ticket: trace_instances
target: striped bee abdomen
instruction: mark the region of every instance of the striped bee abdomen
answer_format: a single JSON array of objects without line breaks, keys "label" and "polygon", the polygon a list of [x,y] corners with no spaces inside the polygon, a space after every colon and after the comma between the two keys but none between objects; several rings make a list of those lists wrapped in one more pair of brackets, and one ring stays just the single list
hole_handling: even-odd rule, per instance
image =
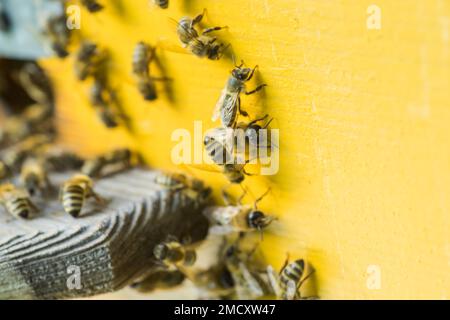
[{"label": "striped bee abdomen", "polygon": [[79,185],[69,185],[64,188],[62,198],[63,205],[64,211],[74,217],[78,217],[82,209],[85,197],[85,189]]},{"label": "striped bee abdomen", "polygon": [[296,285],[297,284],[299,283],[302,277],[305,268],[304,261],[303,259],[300,259],[288,264],[282,271],[280,278],[281,285],[284,289],[286,287],[289,281],[294,281]]},{"label": "striped bee abdomen", "polygon": [[7,209],[8,212],[14,216],[26,219],[30,218],[32,210],[28,199],[27,198],[23,198],[17,197],[19,198],[13,198],[6,202],[5,205]]}]

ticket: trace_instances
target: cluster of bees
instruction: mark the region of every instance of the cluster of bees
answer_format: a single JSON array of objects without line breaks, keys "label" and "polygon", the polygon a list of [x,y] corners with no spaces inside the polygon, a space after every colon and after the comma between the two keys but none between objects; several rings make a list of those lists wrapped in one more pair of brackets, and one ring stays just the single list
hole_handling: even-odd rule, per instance
[{"label": "cluster of bees", "polygon": [[[268,115],[248,122],[237,121],[240,116],[250,117],[241,107],[241,94],[250,95],[262,90],[267,84],[261,84],[248,92],[245,84],[252,79],[258,67],[248,68],[242,62],[233,68],[214,110],[212,120],[220,120],[222,125],[214,129],[204,138],[204,146],[209,156],[231,184],[240,185],[245,192],[237,201],[233,201],[225,188],[222,193],[226,206],[207,207],[204,212],[211,225],[211,233],[222,235],[224,240],[218,252],[217,263],[204,270],[195,269],[197,244],[191,244],[189,239],[178,239],[171,235],[153,248],[153,256],[158,266],[131,286],[140,292],[148,292],[158,289],[172,288],[180,284],[187,278],[209,298],[224,298],[253,299],[273,294],[280,299],[300,299],[300,287],[313,271],[306,274],[307,265],[302,258],[290,262],[288,258],[278,274],[272,267],[260,263],[254,254],[255,250],[246,248],[242,240],[249,234],[255,231],[261,232],[276,219],[264,213],[256,207],[270,189],[249,205],[241,203],[247,191],[242,185],[246,175],[252,175],[245,170],[246,163],[223,161],[234,158],[235,140],[231,146],[226,138],[228,130],[243,129],[247,143],[260,147],[270,147],[270,143],[264,146],[259,146],[259,131],[268,128],[271,121]],[[37,119],[38,111],[28,112],[13,119],[9,119],[0,135],[8,146],[2,153],[0,164],[0,180],[19,174],[19,187],[9,182],[0,186],[0,201],[10,213],[17,217],[28,218],[38,209],[32,202],[31,197],[46,195],[46,191],[53,187],[47,175],[49,171],[74,171],[78,172],[60,186],[59,198],[64,211],[74,217],[80,216],[86,199],[92,198],[101,205],[106,203],[105,199],[94,191],[94,181],[112,172],[121,171],[139,163],[139,156],[133,151],[126,149],[115,150],[91,159],[84,159],[68,151],[62,150],[54,146],[51,139],[52,125],[47,132],[42,124],[49,118],[43,115]],[[75,59],[75,74],[81,82],[90,78],[92,82],[90,102],[106,127],[112,128],[127,120],[107,79],[108,53],[93,43],[86,41],[81,43]],[[176,32],[183,47],[197,57],[218,61],[230,46],[222,43],[212,33],[227,27],[214,27],[202,29],[198,26],[205,15],[205,11],[195,17],[184,17],[177,22]],[[138,91],[147,102],[158,98],[155,81],[168,81],[166,77],[154,77],[149,68],[155,60],[157,47],[140,41],[135,47],[132,57],[132,68]],[[162,173],[156,176],[154,182],[174,192],[182,192],[190,198],[205,201],[212,191],[199,180],[175,173]],[[54,52],[62,59],[68,55],[66,48],[68,40],[67,30],[60,30],[60,19],[54,17],[46,24]],[[82,4],[92,13],[101,11],[103,6],[96,0],[81,0]],[[38,90],[31,90],[39,103],[39,111],[43,112],[49,103],[37,94]],[[163,9],[168,7],[169,1],[153,1]],[[7,126],[23,128],[20,134]],[[45,132],[33,132],[36,128]],[[26,87],[34,87],[31,82]]]}]

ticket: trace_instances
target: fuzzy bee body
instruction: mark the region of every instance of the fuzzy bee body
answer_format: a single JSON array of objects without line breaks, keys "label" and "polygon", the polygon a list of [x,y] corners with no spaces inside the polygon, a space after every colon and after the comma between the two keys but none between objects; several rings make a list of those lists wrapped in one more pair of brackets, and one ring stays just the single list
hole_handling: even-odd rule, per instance
[{"label": "fuzzy bee body", "polygon": [[70,32],[66,25],[66,18],[64,14],[59,16],[53,16],[49,18],[46,23],[46,27],[44,33],[48,37],[50,44],[51,49],[54,51],[59,58],[63,58],[67,57],[69,53],[66,48],[69,42]]},{"label": "fuzzy bee body", "polygon": [[133,155],[130,149],[123,148],[125,149],[117,149],[85,161],[85,162],[81,170],[83,174],[84,174],[92,178],[96,178],[102,176],[106,167],[111,165],[118,166],[120,170],[128,168],[132,165]]},{"label": "fuzzy bee body", "polygon": [[98,49],[96,44],[88,42],[83,42],[77,54],[75,62],[75,67],[74,69],[76,77],[81,81],[83,81],[89,76],[94,74],[96,70],[95,70],[98,65],[99,61],[96,61],[95,57],[99,55]]},{"label": "fuzzy bee body", "polygon": [[218,60],[222,55],[226,47],[221,43],[216,42],[217,38],[207,35],[209,32],[221,30],[223,27],[218,27],[208,28],[202,31],[200,36],[195,27],[202,19],[206,11],[198,15],[193,19],[186,17],[181,18],[177,26],[177,34],[181,43],[194,55],[201,58],[206,57],[211,60]]},{"label": "fuzzy bee body", "polygon": [[183,268],[192,266],[196,261],[196,254],[195,250],[188,249],[177,241],[173,240],[169,240],[161,243],[155,246],[153,252],[155,259],[171,270],[174,270],[179,268]]},{"label": "fuzzy bee body", "polygon": [[17,189],[14,185],[10,184],[4,184],[0,186],[0,202],[6,209],[10,214],[16,217],[27,219],[31,218],[33,213],[37,211],[37,209],[31,201],[28,195],[25,191],[21,189]]},{"label": "fuzzy bee body", "polygon": [[65,212],[69,214],[75,218],[79,216],[81,212],[86,199],[93,197],[99,202],[104,201],[93,191],[93,182],[88,176],[84,175],[76,175],[72,177],[72,178],[65,182],[61,190],[60,197]]},{"label": "fuzzy bee body", "polygon": [[80,169],[84,161],[81,157],[70,151],[62,149],[53,145],[46,145],[36,151],[38,156],[44,160],[45,166],[48,170],[59,172],[71,170],[76,170]]},{"label": "fuzzy bee body", "polygon": [[86,7],[89,12],[94,13],[99,11],[103,9],[103,5],[102,5],[95,0],[81,0],[82,5]]},{"label": "fuzzy bee body", "polygon": [[132,64],[133,72],[136,77],[137,81],[137,86],[138,90],[146,101],[152,101],[157,99],[157,93],[156,86],[154,80],[150,75],[149,65],[154,58],[155,48],[143,42],[139,42],[136,46],[133,55]]},{"label": "fuzzy bee body", "polygon": [[163,9],[167,9],[169,5],[169,0],[153,0],[154,4]]}]

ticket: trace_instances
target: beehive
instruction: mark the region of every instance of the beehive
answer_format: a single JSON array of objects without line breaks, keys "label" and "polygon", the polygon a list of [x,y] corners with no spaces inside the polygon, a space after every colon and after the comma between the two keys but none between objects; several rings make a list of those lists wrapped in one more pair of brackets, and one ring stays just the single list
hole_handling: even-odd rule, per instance
[{"label": "beehive", "polygon": [[[228,30],[220,33],[222,40],[231,43],[238,59],[244,59],[249,66],[260,65],[259,81],[269,84],[263,93],[243,98],[243,105],[252,117],[269,113],[274,119],[272,127],[280,129],[280,170],[276,176],[248,177],[246,184],[256,196],[271,186],[272,192],[261,204],[262,209],[279,217],[278,223],[267,232],[261,245],[271,263],[279,268],[288,251],[292,257],[304,257],[317,269],[316,284],[320,298],[449,298],[450,234],[449,202],[450,174],[448,167],[450,144],[448,137],[450,89],[450,4],[445,1],[373,1],[255,0],[242,1],[170,0],[170,9],[162,10],[149,5],[147,0],[129,1],[105,1],[105,10],[93,15],[82,9],[80,35],[109,49],[112,55],[111,78],[120,98],[133,123],[133,133],[121,128],[107,131],[97,119],[87,100],[88,85],[76,81],[73,71],[73,56],[65,60],[46,59],[41,62],[49,70],[57,91],[59,129],[62,142],[85,154],[94,154],[116,146],[128,145],[139,149],[151,166],[169,169],[181,169],[171,162],[170,154],[175,142],[170,140],[174,129],[185,128],[192,131],[194,120],[203,121],[203,129],[215,126],[209,118],[232,67],[231,60],[211,61],[176,52],[157,50],[169,78],[174,97],[168,97],[160,84],[160,100],[150,103],[143,101],[135,88],[131,74],[131,57],[135,44],[142,40],[154,44],[161,39],[176,43],[175,25],[170,21],[185,15],[193,16],[208,8],[206,25],[230,26]],[[205,179],[218,190],[227,182],[221,175],[194,170],[197,176]]]}]

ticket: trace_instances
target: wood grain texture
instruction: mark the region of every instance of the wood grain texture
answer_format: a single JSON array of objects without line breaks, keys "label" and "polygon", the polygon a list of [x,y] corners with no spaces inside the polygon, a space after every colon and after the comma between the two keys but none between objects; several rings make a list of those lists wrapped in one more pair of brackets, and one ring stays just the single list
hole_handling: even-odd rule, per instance
[{"label": "wood grain texture", "polygon": [[[153,247],[169,235],[173,235],[181,239],[188,237],[195,243],[206,237],[208,224],[201,213],[201,204],[195,204],[180,193],[168,192],[153,183],[154,172],[138,169],[100,180],[95,186],[98,193],[111,200],[106,207],[87,206],[85,215],[75,219],[63,212],[59,204],[55,201],[39,204],[44,212],[37,217],[28,221],[13,219],[2,210],[0,216],[0,299],[52,299],[81,297],[118,290],[154,267],[153,254]],[[82,289],[68,289],[67,280],[73,273],[68,273],[68,266],[79,266]],[[53,178],[54,183],[61,181],[62,175]]]},{"label": "wood grain texture", "polygon": [[[131,56],[136,42],[143,40],[154,44],[161,37],[177,43],[174,24],[169,20],[199,13],[206,7],[208,11],[206,25],[230,26],[220,36],[232,45],[238,59],[244,59],[249,66],[259,65],[259,80],[269,84],[261,95],[243,97],[242,106],[253,117],[267,113],[275,118],[271,126],[280,129],[280,170],[277,175],[268,177],[250,177],[244,184],[257,196],[271,186],[273,191],[260,204],[261,209],[280,218],[265,234],[262,248],[276,268],[282,265],[288,251],[292,257],[304,257],[316,268],[318,294],[322,299],[429,298],[450,298],[450,288],[450,174],[449,168],[450,78],[450,4],[443,0],[360,0],[324,1],[310,0],[173,0],[168,10],[158,10],[149,6],[147,0],[126,1],[115,0],[95,17],[83,11],[81,34],[111,50],[113,61],[111,69],[112,80],[128,114],[133,120],[134,132],[103,129],[87,100],[88,83],[78,83],[73,75],[73,59],[45,61],[57,86],[59,126],[63,142],[87,154],[99,153],[111,147],[129,145],[141,151],[149,163],[161,168],[174,169],[170,154],[176,142],[170,140],[174,129],[185,128],[193,134],[193,121],[202,121],[204,130],[215,126],[210,117],[232,67],[231,60],[206,61],[190,55],[158,50],[172,84],[174,99],[170,101],[160,85],[160,99],[154,103],[142,101],[131,76]],[[374,3],[381,9],[381,30],[367,29],[367,8]],[[221,175],[194,171],[218,190],[227,182]],[[368,287],[370,266],[379,266],[381,286],[375,290]]]}]

